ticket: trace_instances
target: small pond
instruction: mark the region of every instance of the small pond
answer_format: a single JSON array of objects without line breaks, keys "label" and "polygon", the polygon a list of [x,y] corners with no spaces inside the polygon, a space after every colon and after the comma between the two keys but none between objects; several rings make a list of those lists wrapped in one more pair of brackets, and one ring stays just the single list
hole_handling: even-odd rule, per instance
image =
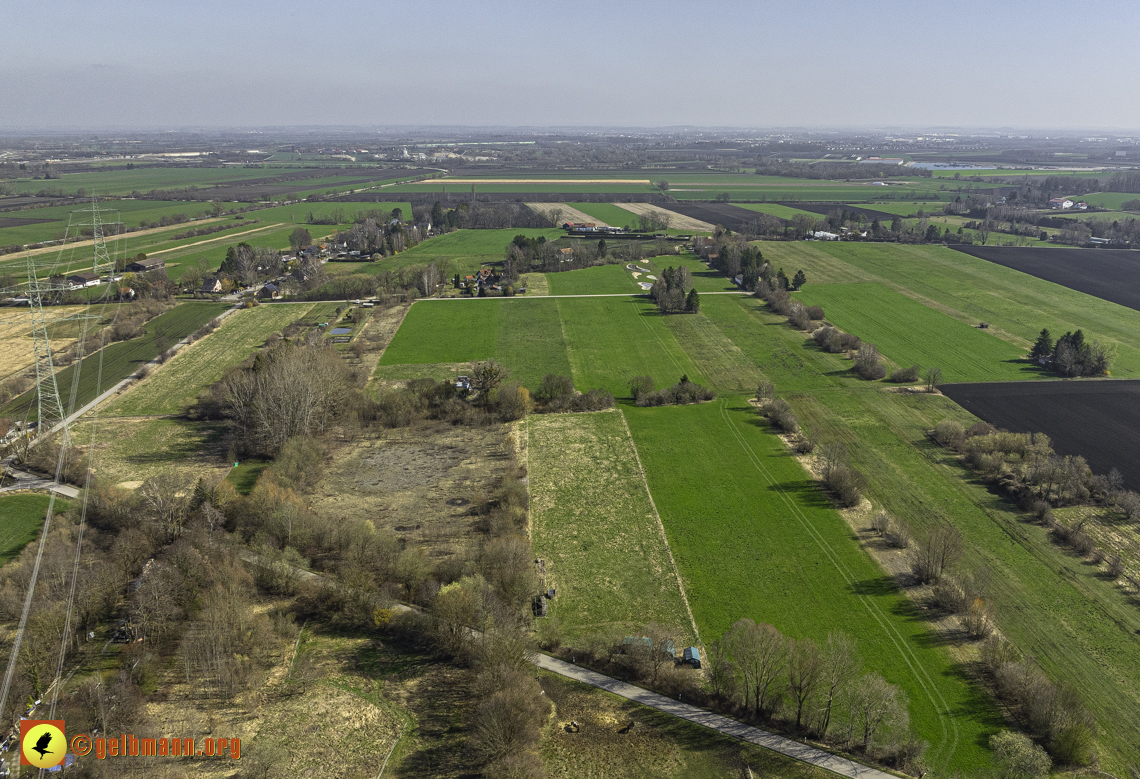
[{"label": "small pond", "polygon": [[338,327],[333,329],[329,332],[333,335],[343,335],[351,333],[351,328],[345,327]]}]

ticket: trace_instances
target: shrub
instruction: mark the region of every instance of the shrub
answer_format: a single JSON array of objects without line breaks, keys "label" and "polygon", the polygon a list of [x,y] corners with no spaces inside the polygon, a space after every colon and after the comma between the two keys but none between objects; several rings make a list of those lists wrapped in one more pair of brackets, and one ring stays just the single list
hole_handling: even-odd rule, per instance
[{"label": "shrub", "polygon": [[858,350],[853,369],[855,373],[865,379],[876,380],[883,378],[886,374],[886,369],[881,363],[881,358],[876,347],[871,344],[862,344]]},{"label": "shrub", "polygon": [[815,450],[815,443],[805,436],[801,436],[794,444],[794,449],[797,454],[809,454]]},{"label": "shrub", "polygon": [[758,385],[756,395],[757,400],[763,402],[772,400],[775,396],[775,391],[773,383],[768,381],[761,381]]},{"label": "shrub", "polygon": [[872,530],[881,537],[886,535],[890,526],[890,517],[888,513],[884,511],[879,511],[874,516],[871,521]]},{"label": "shrub", "polygon": [[635,376],[630,381],[630,385],[631,395],[637,404],[641,405],[642,398],[655,393],[655,385],[652,377],[646,376]]},{"label": "shrub", "polygon": [[965,433],[962,425],[958,422],[954,420],[943,420],[936,425],[934,432],[934,438],[936,442],[945,447],[950,447],[958,444],[964,437]]},{"label": "shrub", "polygon": [[811,326],[811,320],[804,306],[797,301],[793,301],[788,317],[788,322],[794,327],[799,330],[808,330]]},{"label": "shrub", "polygon": [[789,404],[784,399],[776,399],[766,404],[765,413],[774,426],[786,434],[795,434],[799,432],[798,420],[792,412]]},{"label": "shrub", "polygon": [[823,309],[819,306],[810,306],[806,308],[806,312],[810,319],[814,321],[820,321],[824,320],[825,316]]},{"label": "shrub", "polygon": [[862,492],[866,487],[866,480],[862,473],[846,465],[839,465],[831,469],[826,482],[828,488],[842,506],[851,507],[858,505],[862,498]]},{"label": "shrub", "polygon": [[908,368],[900,368],[895,370],[890,374],[889,381],[893,383],[914,383],[919,379],[920,369],[918,365],[913,365]]}]

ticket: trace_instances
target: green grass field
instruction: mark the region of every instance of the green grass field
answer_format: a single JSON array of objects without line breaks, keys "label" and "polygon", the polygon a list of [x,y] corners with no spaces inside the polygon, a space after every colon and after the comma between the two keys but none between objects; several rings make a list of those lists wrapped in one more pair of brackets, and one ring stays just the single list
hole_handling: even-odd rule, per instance
[{"label": "green grass field", "polygon": [[228,316],[214,332],[179,352],[173,359],[112,402],[102,413],[108,416],[131,416],[181,413],[189,405],[196,401],[201,390],[220,379],[227,369],[244,361],[273,334],[298,319],[305,319],[310,307],[302,305],[264,305],[251,309],[238,311]]},{"label": "green grass field", "polygon": [[545,274],[550,295],[571,295],[584,294],[588,295],[621,293],[638,294],[643,292],[634,281],[630,271],[626,270],[623,265],[605,265],[578,270]]},{"label": "green grass field", "polygon": [[908,691],[912,726],[933,745],[927,759],[936,771],[976,771],[988,763],[982,742],[1002,725],[995,706],[962,678],[920,617],[917,608],[850,538],[852,532],[805,472],[743,399],[723,398],[713,403],[680,408],[628,410],[627,416],[675,556],[686,581],[690,603],[705,642],[715,639],[740,617],[770,623],[792,637],[825,640],[829,630],[842,629],[857,637],[865,665]]},{"label": "green grass field", "polygon": [[607,203],[566,203],[571,207],[583,212],[613,227],[637,227],[637,215],[618,206]]},{"label": "green grass field", "polygon": [[555,300],[509,298],[477,298],[448,301],[421,301],[412,306],[403,324],[381,358],[378,370],[384,366],[444,363],[460,363],[495,358],[507,367],[513,379],[533,390],[547,373],[571,375]]},{"label": "green grass field", "polygon": [[547,586],[559,590],[550,606],[571,637],[613,625],[632,632],[652,620],[678,629],[686,642],[694,640],[677,582],[621,412],[533,415],[526,422],[527,458],[531,474],[532,537],[536,555],[546,560]]},{"label": "green grass field", "polygon": [[666,323],[667,317],[658,312],[656,306],[644,297],[624,298],[565,298],[556,300],[568,356],[576,387],[580,390],[602,386],[618,397],[629,397],[629,380],[635,376],[650,375],[660,387],[672,385],[684,374],[697,383],[707,382],[698,367],[685,353]]},{"label": "green grass field", "polygon": [[[693,281],[693,287],[700,293],[738,290],[739,288],[720,272],[711,268],[698,257],[691,253],[675,255],[667,255],[651,257],[636,264],[640,267],[649,268],[656,275],[660,277],[660,272],[669,267],[679,267],[683,266],[689,268]],[[645,280],[643,275],[638,281]]]},{"label": "green grass field", "polygon": [[1140,194],[1132,193],[1122,193],[1103,192],[1079,196],[1079,200],[1087,203],[1091,206],[1115,210],[1121,210],[1124,202],[1136,200],[1140,200]]},{"label": "green grass field", "polygon": [[369,263],[358,272],[365,273],[380,273],[387,270],[434,263],[447,265],[445,275],[473,273],[483,265],[502,262],[507,245],[519,234],[534,238],[545,236],[549,242],[563,236],[562,231],[555,229],[513,228],[496,230],[460,230],[430,239],[410,249],[376,263]]},{"label": "green grass field", "polygon": [[900,368],[916,364],[926,368],[936,365],[941,368],[946,382],[1002,381],[1036,378],[1042,375],[1041,371],[1025,361],[1025,351],[982,330],[953,319],[881,284],[825,284],[804,286],[795,296],[806,304],[821,306],[830,322],[842,330],[859,336],[863,341],[876,345],[881,353]]},{"label": "green grass field", "polygon": [[[50,499],[48,495],[23,493],[0,495],[0,567],[17,557],[26,546],[37,538],[40,528],[43,524]],[[54,506],[54,513],[61,513],[67,510],[70,504],[67,500],[57,497]]]},{"label": "green grass field", "polygon": [[[160,352],[160,330],[168,348],[228,308],[229,304],[188,302],[181,304],[157,317],[146,325],[144,334],[137,338],[108,345],[102,351],[85,357],[78,379],[75,408],[80,408],[99,394],[130,375],[143,364],[155,358]],[[35,389],[10,402],[4,410],[5,414],[22,420],[27,413],[30,419],[37,419]],[[68,406],[77,365],[73,365],[57,372],[57,382],[64,405]]]},{"label": "green grass field", "polygon": [[984,321],[1007,334],[1012,343],[1027,350],[1043,327],[1057,334],[1082,328],[1086,336],[1116,345],[1117,357],[1111,374],[1118,377],[1140,377],[1140,332],[1135,311],[941,246],[880,244],[776,243],[761,243],[765,258],[778,267],[805,269],[809,284],[864,281],[878,282],[971,326]]},{"label": "green grass field", "polygon": [[822,215],[812,212],[781,205],[777,203],[739,203],[739,207],[754,211],[771,215],[784,219],[792,219],[797,216],[806,216],[814,220],[822,219]]}]

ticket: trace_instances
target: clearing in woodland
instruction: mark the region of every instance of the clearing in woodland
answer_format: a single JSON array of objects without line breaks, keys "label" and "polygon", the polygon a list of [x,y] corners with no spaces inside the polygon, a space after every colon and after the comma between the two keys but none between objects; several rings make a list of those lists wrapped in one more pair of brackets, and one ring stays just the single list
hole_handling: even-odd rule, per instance
[{"label": "clearing in woodland", "polygon": [[652,621],[675,628],[690,644],[695,638],[663,537],[621,411],[533,415],[525,422],[530,480],[532,539],[536,556],[545,560],[547,587],[557,589],[557,596],[550,604],[551,612],[573,639],[598,630],[635,631]]}]

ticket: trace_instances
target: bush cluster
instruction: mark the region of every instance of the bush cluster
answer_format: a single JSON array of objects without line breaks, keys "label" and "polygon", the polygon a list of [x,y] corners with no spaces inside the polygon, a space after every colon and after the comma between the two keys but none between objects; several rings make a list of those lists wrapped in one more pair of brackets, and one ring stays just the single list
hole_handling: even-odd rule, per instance
[{"label": "bush cluster", "polygon": [[685,374],[679,382],[657,392],[652,378],[648,376],[642,376],[634,377],[630,383],[631,392],[637,406],[683,405],[708,401],[716,398],[716,393],[712,390],[690,381]]},{"label": "bush cluster", "polygon": [[858,349],[862,344],[861,340],[856,336],[841,331],[831,325],[825,325],[813,332],[812,337],[816,344],[829,353],[843,353]]},{"label": "bush cluster", "polygon": [[883,378],[886,374],[886,369],[882,364],[880,355],[876,347],[871,344],[861,344],[854,359],[853,371],[864,379],[875,380]]},{"label": "bush cluster", "polygon": [[534,399],[539,404],[537,410],[543,413],[596,411],[611,408],[615,405],[613,395],[604,389],[598,388],[591,389],[584,393],[577,393],[570,377],[552,374],[546,374],[534,395]]}]

